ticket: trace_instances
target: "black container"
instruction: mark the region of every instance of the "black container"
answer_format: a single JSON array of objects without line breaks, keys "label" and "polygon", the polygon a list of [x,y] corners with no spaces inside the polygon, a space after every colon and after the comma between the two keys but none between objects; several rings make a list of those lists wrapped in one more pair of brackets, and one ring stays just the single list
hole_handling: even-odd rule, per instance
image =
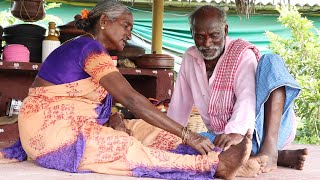
[{"label": "black container", "polygon": [[[2,36],[3,34],[3,29],[1,25],[0,26],[0,58],[3,51],[2,42],[4,40]],[[1,93],[0,96],[1,98]],[[0,98],[0,100],[1,100],[1,99]]]},{"label": "black container", "polygon": [[27,37],[40,37],[45,36],[46,32],[46,29],[38,25],[32,24],[18,24],[14,25],[8,26],[4,28],[4,34],[7,35],[13,35]]},{"label": "black container", "polygon": [[30,62],[34,62],[41,63],[42,55],[42,41],[43,41],[45,37],[46,29],[40,26],[32,24],[19,24],[10,26],[4,28],[4,35],[3,37],[6,42],[6,44],[21,44],[27,47],[30,52]]},{"label": "black container", "polygon": [[60,34],[59,39],[61,43],[65,42],[66,41],[81,35],[85,34],[86,32],[82,30],[76,28],[75,23],[77,20],[81,19],[81,17],[80,15],[76,15],[75,17],[74,15],[74,20],[64,25],[58,27]]}]

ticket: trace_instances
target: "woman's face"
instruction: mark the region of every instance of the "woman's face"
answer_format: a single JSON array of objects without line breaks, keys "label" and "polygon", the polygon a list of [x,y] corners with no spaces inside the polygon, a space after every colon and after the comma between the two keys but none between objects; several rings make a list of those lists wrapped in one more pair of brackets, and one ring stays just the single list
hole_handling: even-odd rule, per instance
[{"label": "woman's face", "polygon": [[103,35],[105,36],[104,40],[105,42],[105,46],[107,50],[113,50],[122,51],[126,44],[128,40],[132,39],[131,34],[133,26],[133,18],[132,14],[126,13],[121,14],[116,20],[110,21],[112,20],[108,20],[107,25],[103,31],[104,31]]}]

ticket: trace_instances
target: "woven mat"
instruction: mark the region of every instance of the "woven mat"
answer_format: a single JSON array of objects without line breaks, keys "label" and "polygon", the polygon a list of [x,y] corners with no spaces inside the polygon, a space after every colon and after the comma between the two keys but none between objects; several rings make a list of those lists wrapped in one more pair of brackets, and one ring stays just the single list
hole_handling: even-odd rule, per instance
[{"label": "woven mat", "polygon": [[198,113],[192,113],[190,116],[189,121],[187,125],[187,128],[191,131],[198,133],[203,132],[207,132],[208,130],[204,123],[203,122],[202,118],[201,117]]}]

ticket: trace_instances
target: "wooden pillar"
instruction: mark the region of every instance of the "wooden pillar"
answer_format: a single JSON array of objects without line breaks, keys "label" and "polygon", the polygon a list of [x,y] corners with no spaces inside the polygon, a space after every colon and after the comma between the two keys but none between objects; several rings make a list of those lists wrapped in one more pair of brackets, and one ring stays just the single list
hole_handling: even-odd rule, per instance
[{"label": "wooden pillar", "polygon": [[152,53],[161,54],[162,52],[162,39],[163,21],[164,4],[164,0],[153,0],[152,10],[153,14],[152,23]]}]

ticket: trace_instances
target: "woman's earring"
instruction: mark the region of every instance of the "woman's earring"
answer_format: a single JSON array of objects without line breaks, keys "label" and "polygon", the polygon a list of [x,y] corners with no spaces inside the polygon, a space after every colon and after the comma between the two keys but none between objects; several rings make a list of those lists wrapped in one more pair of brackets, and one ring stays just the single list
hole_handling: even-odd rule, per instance
[{"label": "woman's earring", "polygon": [[102,26],[101,29],[105,29],[106,28]]}]

